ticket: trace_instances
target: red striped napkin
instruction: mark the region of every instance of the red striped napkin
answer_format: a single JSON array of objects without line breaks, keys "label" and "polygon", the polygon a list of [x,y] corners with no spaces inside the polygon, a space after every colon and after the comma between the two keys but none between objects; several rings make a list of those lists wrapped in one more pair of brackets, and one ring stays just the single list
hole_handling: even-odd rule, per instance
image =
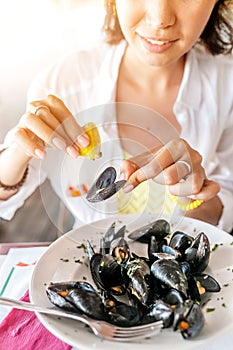
[{"label": "red striped napkin", "polygon": [[[71,346],[65,343],[56,337],[45,328],[42,324],[37,317],[34,312],[16,309],[12,309],[8,315],[5,318],[0,325],[0,348],[8,350],[43,350],[41,349],[50,350],[70,350],[73,348]],[[21,299],[22,300],[30,303],[28,290]]]}]

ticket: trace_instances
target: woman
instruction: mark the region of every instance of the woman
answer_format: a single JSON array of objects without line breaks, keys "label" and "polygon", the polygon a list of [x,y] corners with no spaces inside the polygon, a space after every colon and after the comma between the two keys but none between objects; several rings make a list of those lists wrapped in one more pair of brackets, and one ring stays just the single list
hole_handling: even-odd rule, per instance
[{"label": "woman", "polygon": [[[183,209],[192,209],[185,214],[211,223],[229,231],[233,225],[231,214],[233,207],[232,195],[233,191],[232,137],[233,127],[232,99],[224,91],[230,91],[232,79],[232,57],[215,57],[220,54],[230,54],[232,47],[232,27],[227,16],[233,1],[206,0],[202,1],[136,0],[108,0],[106,6],[105,31],[107,35],[106,42],[91,50],[73,53],[39,76],[29,89],[27,110],[16,127],[7,137],[0,158],[1,201],[0,208],[2,217],[9,220],[16,210],[45,177],[49,177],[54,188],[81,223],[95,220],[110,214],[132,212],[138,200],[146,194],[141,211],[172,212],[170,196],[164,190],[167,186],[170,194],[183,197],[177,201]],[[71,197],[69,190],[74,184],[90,186],[99,170],[115,162],[120,169],[120,177],[128,180],[123,192],[131,194],[130,198],[122,194],[114,201],[107,201],[93,206],[85,200],[85,196]],[[91,120],[96,123],[101,133],[103,152],[103,157],[95,163],[79,157],[81,148],[88,146],[90,139],[80,126]],[[160,204],[151,209],[150,199],[155,195]],[[196,208],[184,205],[186,199],[195,201]],[[131,158],[118,165],[123,156]],[[26,169],[30,160],[30,167],[28,177]],[[149,178],[155,180],[143,182]],[[38,174],[41,167],[40,180]],[[141,182],[140,186],[132,191]]]}]

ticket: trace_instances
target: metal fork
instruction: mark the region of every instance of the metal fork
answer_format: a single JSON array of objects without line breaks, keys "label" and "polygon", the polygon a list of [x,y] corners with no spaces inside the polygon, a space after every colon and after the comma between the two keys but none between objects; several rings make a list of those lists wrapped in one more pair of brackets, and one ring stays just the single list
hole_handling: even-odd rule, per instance
[{"label": "metal fork", "polygon": [[82,315],[66,311],[62,311],[58,309],[41,307],[30,303],[19,301],[7,298],[1,297],[0,300],[0,304],[6,306],[13,307],[19,309],[31,311],[64,317],[79,321],[86,324],[92,329],[93,333],[99,337],[114,341],[121,342],[125,342],[134,341],[152,336],[153,336],[159,333],[163,325],[163,321],[158,321],[151,323],[143,325],[130,327],[121,327],[113,325],[104,321],[95,320],[90,318],[85,315]]}]

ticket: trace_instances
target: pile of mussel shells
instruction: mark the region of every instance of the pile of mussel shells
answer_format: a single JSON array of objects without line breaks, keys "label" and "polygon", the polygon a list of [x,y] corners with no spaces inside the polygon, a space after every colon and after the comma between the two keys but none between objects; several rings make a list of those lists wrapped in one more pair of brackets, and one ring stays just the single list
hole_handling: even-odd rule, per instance
[{"label": "pile of mussel shells", "polygon": [[[204,272],[209,263],[210,255],[210,244],[207,236],[203,231],[193,237],[184,232],[178,231],[171,233],[169,223],[163,219],[159,219],[140,228],[129,234],[126,241],[126,226],[122,226],[119,230],[116,230],[116,223],[112,224],[100,240],[100,248],[97,252],[88,240],[86,244],[87,253],[94,286],[88,282],[82,281],[52,283],[46,287],[47,296],[53,304],[67,310],[85,314],[93,318],[103,320],[116,325],[128,327],[152,322],[162,319],[164,328],[171,328],[175,331],[180,331],[184,339],[196,337],[203,328],[205,322],[202,307],[211,292],[220,292],[220,286],[214,278]],[[130,239],[146,245],[147,256],[139,256],[130,250]]]}]

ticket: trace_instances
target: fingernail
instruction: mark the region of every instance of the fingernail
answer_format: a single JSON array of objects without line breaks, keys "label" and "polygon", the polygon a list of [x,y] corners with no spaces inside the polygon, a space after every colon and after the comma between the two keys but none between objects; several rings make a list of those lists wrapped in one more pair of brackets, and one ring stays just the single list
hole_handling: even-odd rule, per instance
[{"label": "fingernail", "polygon": [[56,137],[52,139],[52,142],[54,146],[60,150],[65,150],[66,148],[66,144],[64,140]]},{"label": "fingernail", "polygon": [[81,134],[83,135],[79,135],[76,140],[77,140],[78,144],[83,147],[87,147],[88,146],[90,142],[89,137],[85,134]]},{"label": "fingernail", "polygon": [[73,158],[77,158],[79,155],[79,151],[75,148],[73,146],[69,146],[66,148],[66,152]]},{"label": "fingernail", "polygon": [[123,187],[123,191],[126,193],[131,192],[134,188],[135,187],[131,184],[127,184]]},{"label": "fingernail", "polygon": [[39,149],[35,149],[34,153],[39,159],[43,159],[45,155],[45,151],[43,151]]},{"label": "fingernail", "polygon": [[190,195],[186,197],[189,198],[193,200],[196,200],[196,195]]}]

